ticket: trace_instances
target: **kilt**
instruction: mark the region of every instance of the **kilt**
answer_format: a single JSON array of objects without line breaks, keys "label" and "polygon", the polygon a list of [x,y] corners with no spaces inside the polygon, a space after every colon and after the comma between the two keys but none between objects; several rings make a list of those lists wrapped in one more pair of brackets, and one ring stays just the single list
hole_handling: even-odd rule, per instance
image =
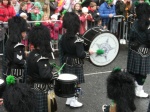
[{"label": "kilt", "polygon": [[139,54],[129,49],[128,56],[127,64],[127,68],[128,72],[129,72],[142,75],[145,76],[148,74],[150,74],[150,56],[146,57],[143,57]]},{"label": "kilt", "polygon": [[71,66],[66,64],[63,69],[64,74],[65,73],[68,73],[76,75],[78,78],[78,82],[77,80],[78,84],[80,84],[85,82],[83,69],[83,65],[77,66]]},{"label": "kilt", "polygon": [[147,112],[150,112],[150,101],[149,104]]},{"label": "kilt", "polygon": [[36,92],[35,93],[37,100],[37,104],[36,108],[34,112],[48,112],[48,106],[47,95],[49,94],[41,91],[36,91],[35,89]]}]

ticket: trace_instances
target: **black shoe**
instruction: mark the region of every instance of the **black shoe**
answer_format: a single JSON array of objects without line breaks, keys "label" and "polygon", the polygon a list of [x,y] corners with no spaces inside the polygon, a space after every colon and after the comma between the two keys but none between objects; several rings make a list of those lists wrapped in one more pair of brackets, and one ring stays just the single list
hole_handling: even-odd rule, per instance
[{"label": "black shoe", "polygon": [[105,112],[109,112],[110,105],[108,105],[104,104],[103,106],[102,104],[102,111]]}]

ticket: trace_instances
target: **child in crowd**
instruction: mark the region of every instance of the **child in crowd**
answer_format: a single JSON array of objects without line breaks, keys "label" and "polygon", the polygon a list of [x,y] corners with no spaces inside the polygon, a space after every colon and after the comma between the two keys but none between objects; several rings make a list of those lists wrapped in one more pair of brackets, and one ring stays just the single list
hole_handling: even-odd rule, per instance
[{"label": "child in crowd", "polygon": [[97,24],[97,28],[98,27],[103,30],[107,30],[106,27],[107,26],[102,26],[102,19],[100,19]]},{"label": "child in crowd", "polygon": [[[27,35],[24,37],[22,37],[21,43],[25,45],[25,53],[28,54],[28,49],[29,51],[28,46],[28,35],[27,37],[29,30],[30,32],[31,28],[30,24],[27,23],[27,27],[28,31],[27,29]],[[27,17],[26,13],[22,12],[20,15],[20,17],[21,17],[27,21]]]},{"label": "child in crowd", "polygon": [[90,8],[89,13],[90,15],[91,13],[93,20],[92,21],[88,21],[88,28],[93,28],[91,27],[97,26],[100,19],[100,15],[97,9],[97,4],[94,2],[90,2],[90,3],[89,7],[90,6],[89,10]]},{"label": "child in crowd", "polygon": [[50,15],[44,14],[42,20],[43,21],[45,21],[41,23],[48,28],[50,32],[50,36],[51,34],[51,28],[50,24],[51,22],[49,16]]},{"label": "child in crowd", "polygon": [[31,12],[31,19],[34,21],[40,21],[42,18],[43,14],[42,7],[40,3],[41,2],[35,2],[34,4],[34,8]]},{"label": "child in crowd", "polygon": [[74,9],[75,4],[79,3],[80,4],[81,4],[81,0],[73,0],[71,6],[72,4],[72,9]]},{"label": "child in crowd", "polygon": [[58,49],[58,42],[59,34],[61,33],[62,27],[62,21],[60,21],[62,20],[58,21],[58,15],[54,14],[51,16],[51,38],[54,40],[52,42],[54,46],[54,49]]},{"label": "child in crowd", "polygon": [[19,14],[21,14],[23,12],[27,14],[27,3],[25,2],[21,2],[20,7]]},{"label": "child in crowd", "polygon": [[82,7],[80,3],[76,3],[74,6],[74,10],[73,8],[74,11],[78,16],[81,15],[82,11]]},{"label": "child in crowd", "polygon": [[62,28],[62,22],[60,21],[58,21],[58,16],[55,14],[54,13],[51,17],[52,22],[51,23],[51,30],[52,28],[51,32],[52,30],[52,35],[51,36],[53,40],[58,40],[58,36],[59,32]]},{"label": "child in crowd", "polygon": [[49,3],[44,3],[43,7],[42,8],[44,15],[46,14],[48,17],[49,19],[50,15],[50,8]]},{"label": "child in crowd", "polygon": [[31,15],[27,10],[27,3],[25,2],[21,2],[20,7],[19,14],[24,13],[26,13],[27,17],[27,20],[30,20],[31,16]]},{"label": "child in crowd", "polygon": [[85,31],[86,31],[88,26],[87,25],[87,21],[93,21],[92,15],[90,14],[88,14],[88,8],[87,7],[83,7],[82,9],[82,13],[79,15],[80,23],[80,27],[79,34],[82,35],[83,35]]}]

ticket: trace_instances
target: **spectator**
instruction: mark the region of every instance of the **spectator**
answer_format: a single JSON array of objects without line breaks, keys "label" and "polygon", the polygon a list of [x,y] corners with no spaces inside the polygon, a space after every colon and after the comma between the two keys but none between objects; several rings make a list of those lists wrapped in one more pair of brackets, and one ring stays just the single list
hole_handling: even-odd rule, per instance
[{"label": "spectator", "polygon": [[56,9],[57,9],[58,4],[57,0],[50,0],[50,16],[54,14]]},{"label": "spectator", "polygon": [[148,0],[136,0],[134,3],[135,6],[139,4],[139,3],[143,3],[144,2],[149,4],[150,6],[150,1]]},{"label": "spectator", "polygon": [[124,15],[126,20],[127,20],[130,14],[134,14],[134,7],[132,3],[132,0],[124,0],[125,7],[125,11]]},{"label": "spectator", "polygon": [[62,22],[60,21],[56,21],[58,20],[58,16],[55,14],[54,13],[51,17],[52,22],[51,23],[51,38],[55,41],[57,41],[59,36],[59,33],[62,28]]},{"label": "spectator", "polygon": [[76,3],[74,6],[73,10],[78,16],[81,15],[82,11],[82,7],[80,3]]},{"label": "spectator", "polygon": [[0,21],[5,22],[9,21],[7,20],[9,19],[16,15],[16,13],[13,6],[11,4],[10,0],[2,0],[0,4]]},{"label": "spectator", "polygon": [[[43,16],[42,21],[45,21],[41,23],[48,28],[50,32],[50,36],[51,35],[51,28],[50,24],[51,22],[49,17],[50,16],[46,14],[44,15]],[[50,37],[50,38],[51,38],[52,37]]]},{"label": "spectator", "polygon": [[74,9],[74,5],[77,3],[81,4],[81,0],[73,0],[71,6],[72,4],[72,9]]},{"label": "spectator", "polygon": [[34,8],[31,13],[31,19],[34,21],[40,21],[42,18],[43,14],[42,7],[40,3],[41,2],[35,2],[34,4]]},{"label": "spectator", "polygon": [[42,9],[44,14],[42,15],[47,15],[50,19],[50,8],[49,3],[44,3],[44,4]]},{"label": "spectator", "polygon": [[83,35],[85,31],[86,31],[88,26],[87,25],[87,20],[92,21],[93,19],[91,14],[88,14],[88,8],[87,7],[83,7],[82,9],[82,13],[79,15],[80,23],[80,27],[79,34],[82,35]]},{"label": "spectator", "polygon": [[98,23],[100,19],[100,15],[97,9],[97,4],[95,2],[91,2],[90,5],[89,15],[90,14],[91,14],[93,19],[92,21],[88,21],[88,28],[90,28],[98,25]]},{"label": "spectator", "polygon": [[20,3],[16,0],[12,0],[11,3],[13,6],[15,10],[16,14],[18,14],[20,9]]},{"label": "spectator", "polygon": [[19,15],[22,13],[25,13],[27,16],[27,20],[28,18],[30,14],[31,13],[27,13],[27,3],[25,2],[21,2],[20,6]]},{"label": "spectator", "polygon": [[[27,30],[28,28],[27,33],[27,35],[26,36],[22,36],[21,43],[25,45],[25,50],[24,48],[25,52],[25,53],[27,57],[28,49],[28,32],[30,31],[31,27],[28,23],[27,26]],[[21,17],[27,21],[27,17],[26,13],[22,12],[20,15],[20,17]]]},{"label": "spectator", "polygon": [[116,15],[124,15],[125,9],[125,4],[122,0],[118,0],[116,3],[115,7],[116,9]]},{"label": "spectator", "polygon": [[112,4],[113,2],[113,0],[106,0],[105,2],[101,4],[98,10],[100,14],[100,16],[102,19],[102,25],[108,28],[109,22],[112,17],[116,15],[115,8],[116,7]]},{"label": "spectator", "polygon": [[68,11],[66,12],[72,12],[72,0],[65,0],[65,4],[63,5],[63,9],[66,10]]}]

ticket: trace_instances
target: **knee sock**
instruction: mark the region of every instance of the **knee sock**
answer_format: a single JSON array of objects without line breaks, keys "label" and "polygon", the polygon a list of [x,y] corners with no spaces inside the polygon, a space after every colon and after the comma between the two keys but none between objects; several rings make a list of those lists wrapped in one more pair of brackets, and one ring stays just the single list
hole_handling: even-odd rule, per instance
[{"label": "knee sock", "polygon": [[138,85],[144,85],[145,81],[147,76],[139,75],[141,74],[136,74],[135,77],[136,82],[137,80]]},{"label": "knee sock", "polygon": [[137,80],[138,85],[144,85],[145,81],[147,77],[147,75],[144,76],[144,75],[137,74],[129,72],[133,77],[135,80],[136,82]]}]

